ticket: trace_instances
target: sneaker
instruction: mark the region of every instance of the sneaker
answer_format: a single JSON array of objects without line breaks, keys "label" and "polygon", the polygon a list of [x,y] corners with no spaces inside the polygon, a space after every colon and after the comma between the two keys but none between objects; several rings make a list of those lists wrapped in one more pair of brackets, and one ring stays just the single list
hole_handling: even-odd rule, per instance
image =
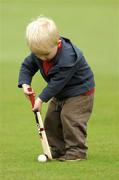
[{"label": "sneaker", "polygon": [[71,155],[67,154],[64,154],[66,155],[59,157],[59,159],[57,160],[62,161],[77,161],[86,160],[86,157],[84,157],[73,155],[69,154]]}]

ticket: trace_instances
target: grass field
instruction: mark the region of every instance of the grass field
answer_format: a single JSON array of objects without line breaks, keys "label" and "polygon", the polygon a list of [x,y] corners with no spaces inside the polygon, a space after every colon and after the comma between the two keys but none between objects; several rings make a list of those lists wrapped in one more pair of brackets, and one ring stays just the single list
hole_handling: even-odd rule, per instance
[{"label": "grass field", "polygon": [[[94,1],[82,0],[62,0],[58,1],[52,0],[32,0],[28,1],[10,0],[0,0],[0,83],[0,180],[115,180],[119,179],[119,53],[119,3],[115,0],[100,0]],[[39,140],[33,114],[30,110],[30,105],[23,96],[22,90],[17,88],[17,84],[19,68],[22,61],[29,52],[26,46],[25,39],[25,28],[31,19],[40,15],[41,14],[52,17],[56,21],[62,35],[69,38],[82,49],[95,74],[96,86],[96,92],[94,110],[88,128],[88,144],[89,148],[87,161],[79,162],[68,162],[62,163],[57,161],[45,163],[37,163],[37,157],[42,151]],[[38,73],[33,80],[33,86],[37,93],[42,89],[45,85]],[[44,116],[47,108],[47,104],[44,104],[43,111],[43,116]]]}]

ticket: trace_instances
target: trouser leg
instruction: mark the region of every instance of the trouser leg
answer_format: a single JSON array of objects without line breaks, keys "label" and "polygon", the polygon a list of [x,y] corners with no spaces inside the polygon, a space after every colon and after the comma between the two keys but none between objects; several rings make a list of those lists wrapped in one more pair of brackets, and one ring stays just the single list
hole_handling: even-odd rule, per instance
[{"label": "trouser leg", "polygon": [[58,101],[54,98],[53,98],[50,103],[48,108],[44,122],[44,125],[46,132],[48,140],[50,146],[52,151],[58,151],[63,152],[65,147],[64,139],[62,130],[62,126],[60,117],[61,109],[60,105],[58,105]]},{"label": "trouser leg", "polygon": [[80,96],[69,98],[66,100],[64,104],[61,112],[61,116],[63,131],[64,139],[65,143],[65,147],[67,151],[67,153],[72,154],[82,155],[86,156],[87,146],[86,146],[87,128],[87,123],[91,114],[93,106],[93,99],[94,95],[89,95],[91,96]]}]

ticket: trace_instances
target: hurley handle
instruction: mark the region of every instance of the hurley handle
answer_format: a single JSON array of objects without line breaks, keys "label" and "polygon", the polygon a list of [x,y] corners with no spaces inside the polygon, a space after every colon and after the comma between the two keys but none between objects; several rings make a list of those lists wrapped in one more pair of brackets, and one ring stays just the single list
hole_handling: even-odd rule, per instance
[{"label": "hurley handle", "polygon": [[[35,99],[34,94],[30,94],[29,97],[32,107],[33,108],[35,103]],[[30,86],[28,89],[29,92],[32,92],[32,88]]]}]

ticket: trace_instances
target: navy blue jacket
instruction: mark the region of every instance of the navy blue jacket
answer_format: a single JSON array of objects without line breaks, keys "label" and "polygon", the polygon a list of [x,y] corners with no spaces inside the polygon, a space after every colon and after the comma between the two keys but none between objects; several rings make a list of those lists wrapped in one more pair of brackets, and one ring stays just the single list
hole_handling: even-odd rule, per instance
[{"label": "navy blue jacket", "polygon": [[21,66],[19,77],[18,87],[22,87],[22,84],[26,84],[30,85],[32,81],[32,78],[37,71],[40,70],[40,72],[43,77],[47,83],[47,85],[42,91],[39,95],[40,99],[45,102],[49,101],[52,97],[55,97],[60,100],[71,97],[77,96],[86,92],[93,88],[95,86],[93,73],[90,68],[84,57],[82,52],[70,42],[71,41],[65,38],[61,38],[62,40],[62,47],[58,52],[55,57],[53,61],[53,66],[49,71],[47,77],[43,71],[42,60],[38,59],[32,52],[28,57],[27,56]]}]

